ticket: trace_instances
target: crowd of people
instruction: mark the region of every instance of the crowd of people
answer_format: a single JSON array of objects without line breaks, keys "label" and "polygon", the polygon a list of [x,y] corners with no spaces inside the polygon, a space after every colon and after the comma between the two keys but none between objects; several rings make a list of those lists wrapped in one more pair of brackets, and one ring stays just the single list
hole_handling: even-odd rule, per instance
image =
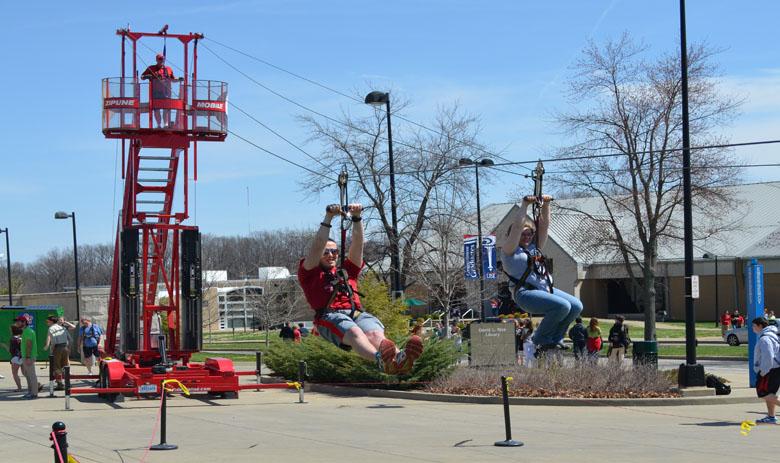
[{"label": "crowd of people", "polygon": [[[49,354],[53,378],[56,383],[55,390],[64,390],[63,369],[70,363],[70,349],[73,344],[73,337],[76,336],[76,347],[80,354],[81,362],[87,367],[89,374],[92,374],[92,368],[103,353],[102,349],[104,338],[103,330],[86,317],[81,318],[79,326],[65,320],[61,317],[50,316],[45,319],[48,327],[44,348]],[[10,354],[11,373],[18,392],[24,392],[20,374],[25,378],[27,390],[22,399],[36,399],[43,386],[37,379],[35,364],[38,359],[38,335],[32,327],[33,318],[28,314],[21,314],[9,328],[10,339],[8,344],[0,343],[0,348],[7,350]]]}]

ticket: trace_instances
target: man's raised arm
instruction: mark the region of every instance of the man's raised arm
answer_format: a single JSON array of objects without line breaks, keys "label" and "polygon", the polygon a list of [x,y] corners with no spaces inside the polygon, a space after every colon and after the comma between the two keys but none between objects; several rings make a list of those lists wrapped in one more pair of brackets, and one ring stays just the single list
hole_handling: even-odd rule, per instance
[{"label": "man's raised arm", "polygon": [[324,219],[315,235],[309,252],[304,260],[303,267],[307,270],[311,270],[318,266],[328,240],[331,227],[331,222],[334,216],[341,214],[341,206],[333,204],[326,207],[326,213]]}]

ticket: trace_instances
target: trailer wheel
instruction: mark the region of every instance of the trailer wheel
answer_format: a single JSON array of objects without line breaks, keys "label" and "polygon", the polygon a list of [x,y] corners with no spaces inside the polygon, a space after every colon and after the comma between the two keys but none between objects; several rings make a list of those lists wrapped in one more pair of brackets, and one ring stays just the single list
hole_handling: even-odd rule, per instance
[{"label": "trailer wheel", "polygon": [[[108,378],[108,374],[107,367],[105,365],[101,365],[99,377],[99,387],[104,388],[110,387],[110,383]],[[108,403],[114,403],[118,397],[118,393],[107,393],[103,394],[98,394],[98,397],[105,399]]]}]

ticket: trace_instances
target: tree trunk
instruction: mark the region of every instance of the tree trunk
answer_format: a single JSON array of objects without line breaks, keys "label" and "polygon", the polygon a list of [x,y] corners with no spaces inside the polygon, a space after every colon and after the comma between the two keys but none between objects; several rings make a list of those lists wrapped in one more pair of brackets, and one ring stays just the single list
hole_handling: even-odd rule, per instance
[{"label": "tree trunk", "polygon": [[656,299],[655,276],[655,262],[647,262],[646,260],[643,271],[643,283],[642,300],[644,308],[645,321],[644,328],[644,340],[656,340]]}]

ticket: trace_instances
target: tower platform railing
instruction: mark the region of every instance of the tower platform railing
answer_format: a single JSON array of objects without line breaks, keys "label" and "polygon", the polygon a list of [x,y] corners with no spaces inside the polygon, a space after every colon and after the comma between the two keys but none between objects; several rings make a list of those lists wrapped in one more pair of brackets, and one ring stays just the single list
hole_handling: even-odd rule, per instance
[{"label": "tower platform railing", "polygon": [[142,133],[167,132],[192,135],[193,139],[204,140],[212,139],[219,141],[223,140],[227,134],[227,106],[228,88],[225,82],[209,80],[199,80],[187,83],[180,79],[174,79],[162,81],[139,81],[135,79],[114,77],[102,79],[102,130],[107,138],[133,138]]}]

